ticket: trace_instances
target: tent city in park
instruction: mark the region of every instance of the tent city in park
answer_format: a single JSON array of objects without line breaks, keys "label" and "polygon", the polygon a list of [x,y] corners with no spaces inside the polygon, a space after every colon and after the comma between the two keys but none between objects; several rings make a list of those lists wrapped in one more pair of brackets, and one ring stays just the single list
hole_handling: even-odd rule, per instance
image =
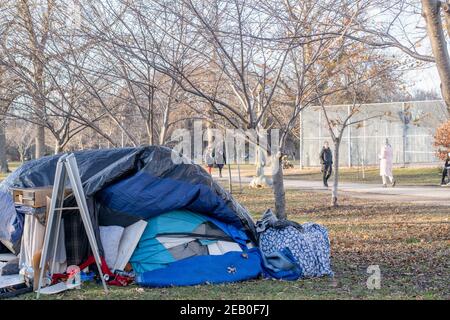
[{"label": "tent city in park", "polygon": [[434,0],[251,0],[103,1],[5,0],[0,3],[0,293],[2,299],[291,299],[449,299],[450,169],[450,60],[448,51],[450,2]]}]

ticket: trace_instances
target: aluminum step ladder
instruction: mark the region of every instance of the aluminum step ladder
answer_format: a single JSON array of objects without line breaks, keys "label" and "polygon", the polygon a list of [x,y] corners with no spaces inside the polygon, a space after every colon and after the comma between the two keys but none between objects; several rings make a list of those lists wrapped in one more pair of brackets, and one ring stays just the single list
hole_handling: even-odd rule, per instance
[{"label": "aluminum step ladder", "polygon": [[[67,210],[71,210],[78,209],[80,215],[95,259],[99,274],[106,294],[108,290],[101,267],[102,264],[95,235],[90,217],[88,208],[76,160],[74,154],[65,154],[58,159],[55,175],[52,194],[43,245],[40,263],[40,269],[37,293],[37,298],[39,298],[42,286],[46,263],[52,262],[49,271],[51,276],[54,273],[59,234],[62,216],[62,211]],[[77,207],[64,207],[65,186],[68,179],[77,203]]]}]

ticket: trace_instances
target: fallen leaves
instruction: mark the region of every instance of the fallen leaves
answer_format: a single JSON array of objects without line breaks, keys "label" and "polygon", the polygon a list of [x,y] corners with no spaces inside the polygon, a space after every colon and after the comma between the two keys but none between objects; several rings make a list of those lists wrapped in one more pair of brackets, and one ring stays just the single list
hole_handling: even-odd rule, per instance
[{"label": "fallen leaves", "polygon": [[[427,205],[411,205],[407,203],[392,203],[346,197],[341,200],[342,205],[336,208],[329,207],[329,193],[286,190],[288,218],[301,223],[311,221],[323,224],[328,228],[332,253],[332,264],[338,280],[350,283],[338,287],[337,282],[327,287],[347,291],[353,296],[352,290],[360,290],[364,287],[367,277],[366,270],[369,265],[380,265],[383,281],[389,295],[408,295],[420,297],[439,296],[450,298],[450,243],[449,239],[450,231],[450,207]],[[251,211],[259,214],[274,203],[269,190],[264,194],[237,195],[238,200],[242,201]]]}]

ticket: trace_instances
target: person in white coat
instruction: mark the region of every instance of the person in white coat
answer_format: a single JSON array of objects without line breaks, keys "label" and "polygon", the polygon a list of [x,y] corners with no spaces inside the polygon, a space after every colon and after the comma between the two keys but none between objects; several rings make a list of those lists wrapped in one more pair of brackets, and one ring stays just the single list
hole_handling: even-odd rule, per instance
[{"label": "person in white coat", "polygon": [[392,173],[393,159],[393,151],[391,146],[389,143],[388,139],[386,139],[385,145],[382,146],[379,157],[380,159],[380,176],[382,177],[383,187],[387,187],[387,179],[389,179],[391,183],[392,187],[394,187],[396,183]]}]

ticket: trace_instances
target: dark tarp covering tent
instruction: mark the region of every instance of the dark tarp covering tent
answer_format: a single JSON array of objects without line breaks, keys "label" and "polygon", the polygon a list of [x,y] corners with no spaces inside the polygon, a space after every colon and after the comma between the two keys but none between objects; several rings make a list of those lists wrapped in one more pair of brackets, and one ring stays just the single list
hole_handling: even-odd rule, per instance
[{"label": "dark tarp covering tent", "polygon": [[[117,225],[126,227],[140,220],[146,220],[151,227],[159,217],[165,217],[178,212],[191,213],[192,218],[202,219],[193,229],[195,234],[181,230],[169,232],[170,237],[166,234],[154,234],[145,239],[158,241],[176,258],[172,261],[167,260],[160,268],[142,268],[137,278],[140,284],[156,286],[165,285],[183,285],[210,282],[222,282],[243,280],[257,277],[261,272],[261,260],[259,250],[252,247],[256,240],[255,226],[247,210],[233,199],[222,187],[217,184],[205,170],[198,165],[185,161],[181,163],[172,161],[178,155],[166,147],[149,146],[145,147],[98,150],[74,152],[77,161],[97,239],[103,252],[100,240],[99,226]],[[48,186],[53,184],[56,165],[60,155],[54,155],[25,163],[0,184],[0,223],[0,239],[13,242],[20,241],[22,217],[20,211],[14,210],[10,192],[11,187],[31,188]],[[68,264],[81,264],[89,254],[88,243],[79,216],[67,210],[63,216],[64,220],[65,242]],[[142,240],[132,258],[133,265],[151,265],[151,255],[146,255],[145,244]],[[225,250],[222,254],[208,255],[205,251],[205,245],[212,249],[211,237],[214,241],[214,251],[221,245],[233,243],[239,246],[241,251]],[[179,241],[173,239],[182,236],[194,238],[192,241]],[[73,196],[66,199],[66,206],[73,206]],[[179,251],[181,247],[194,252],[190,255]],[[215,238],[211,235],[204,237],[209,232],[215,232]],[[197,234],[200,229],[203,235],[201,240]],[[142,257],[143,261],[139,261],[139,253]]]}]

